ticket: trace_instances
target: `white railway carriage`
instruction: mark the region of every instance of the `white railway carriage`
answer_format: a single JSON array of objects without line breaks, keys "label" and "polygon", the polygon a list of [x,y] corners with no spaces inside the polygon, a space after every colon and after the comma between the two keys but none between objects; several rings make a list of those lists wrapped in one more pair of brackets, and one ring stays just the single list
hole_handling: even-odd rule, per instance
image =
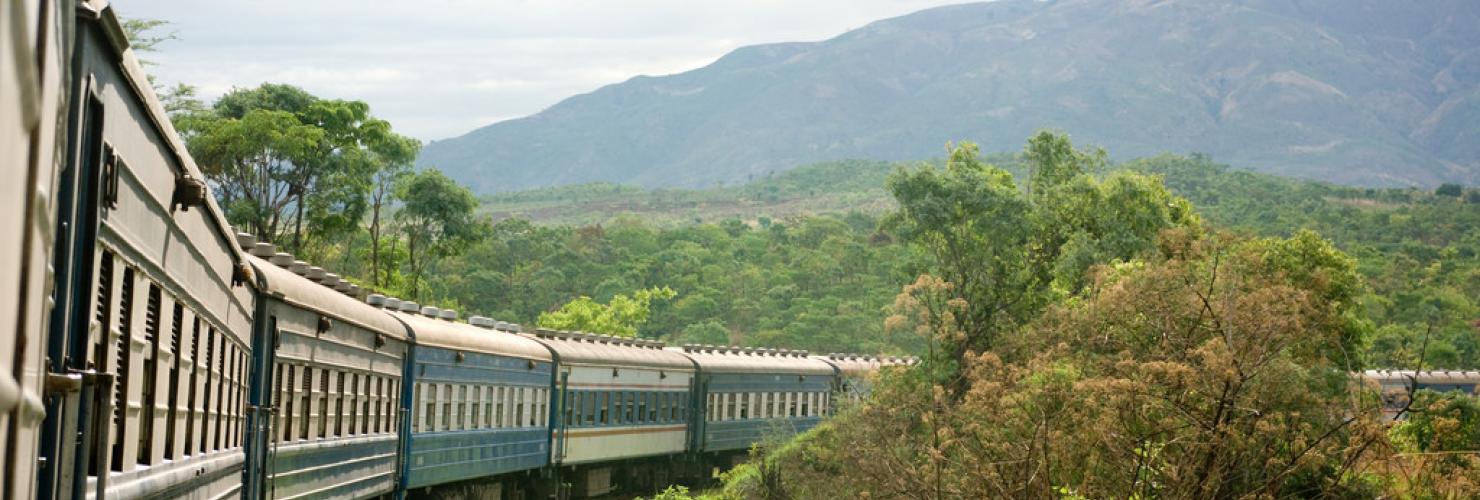
[{"label": "white railway carriage", "polygon": [[558,369],[556,385],[557,417],[553,422],[554,442],[551,462],[566,472],[574,472],[573,485],[577,494],[600,495],[612,490],[613,478],[624,479],[647,474],[651,470],[633,459],[683,455],[689,436],[690,397],[696,368],[691,360],[680,353],[665,351],[661,342],[542,329],[535,332],[536,339],[555,350]]},{"label": "white railway carriage", "polygon": [[262,404],[275,410],[264,430],[264,459],[252,461],[263,470],[248,474],[248,481],[262,481],[260,485],[249,484],[247,498],[355,499],[392,493],[396,484],[404,362],[409,346],[405,326],[385,312],[365,304],[351,296],[358,288],[275,249],[244,234],[238,236],[243,247],[252,249],[250,260],[259,289],[258,334],[268,358],[260,364],[272,367],[261,375]]},{"label": "white railway carriage", "polygon": [[54,307],[49,316],[47,350],[55,375],[50,377],[39,496],[128,498],[215,497],[234,494],[239,489],[242,466],[252,296],[248,288],[237,283],[241,262],[230,232],[150,86],[111,9],[102,2],[57,3],[57,15],[76,15],[64,169],[60,172],[56,192]]},{"label": "white railway carriage", "polygon": [[54,197],[60,160],[58,136],[64,136],[65,89],[68,69],[67,31],[62,27],[71,24],[72,6],[64,2],[29,0],[0,0],[0,75],[0,167],[5,182],[0,182],[0,298],[0,332],[0,374],[0,498],[31,498],[36,496],[36,459],[42,421],[45,413],[42,397],[46,350],[45,328],[52,301],[43,300],[50,292],[51,278],[47,267],[52,255],[56,210]]}]

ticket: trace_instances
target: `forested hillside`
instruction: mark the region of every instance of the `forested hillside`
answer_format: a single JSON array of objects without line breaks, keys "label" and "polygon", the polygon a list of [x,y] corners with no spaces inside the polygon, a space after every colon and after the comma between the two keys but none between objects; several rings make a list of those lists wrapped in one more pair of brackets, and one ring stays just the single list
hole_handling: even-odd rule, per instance
[{"label": "forested hillside", "polygon": [[671,75],[637,77],[564,100],[532,116],[494,123],[459,137],[428,143],[418,165],[440,167],[481,194],[598,181],[666,188],[734,185],[810,163],[851,158],[906,160],[939,155],[946,141],[974,137],[984,152],[1017,151],[1019,139],[1042,127],[1063,127],[1081,143],[1102,145],[1120,160],[1169,152],[1206,152],[1241,168],[1349,184],[1434,187],[1443,182],[1480,183],[1480,29],[1480,4],[1469,0],[1054,0],[1005,0],[936,8],[876,22],[825,41],[766,44],[739,48],[705,67]]},{"label": "forested hillside", "polygon": [[[879,228],[879,217],[898,206],[885,189],[885,178],[902,165],[879,162],[839,162],[804,167],[737,187],[702,190],[652,189],[606,185],[569,186],[485,197],[484,210],[499,218],[490,239],[442,273],[444,298],[521,322],[582,294],[604,301],[615,294],[652,286],[672,286],[679,294],[672,303],[661,303],[643,334],[680,342],[767,344],[824,351],[851,350],[917,353],[915,338],[885,336],[880,315],[900,286],[920,271],[910,250],[897,244],[898,235]],[[1354,257],[1370,291],[1360,296],[1374,331],[1369,360],[1373,366],[1412,366],[1425,333],[1431,331],[1427,367],[1480,368],[1480,333],[1474,324],[1480,314],[1480,190],[1455,186],[1434,190],[1353,188],[1240,171],[1202,157],[1167,156],[1135,160],[1110,167],[1159,175],[1172,192],[1187,198],[1210,226],[1265,236],[1289,236],[1304,228],[1317,232]],[[1022,176],[1020,156],[996,155],[983,159]]]}]

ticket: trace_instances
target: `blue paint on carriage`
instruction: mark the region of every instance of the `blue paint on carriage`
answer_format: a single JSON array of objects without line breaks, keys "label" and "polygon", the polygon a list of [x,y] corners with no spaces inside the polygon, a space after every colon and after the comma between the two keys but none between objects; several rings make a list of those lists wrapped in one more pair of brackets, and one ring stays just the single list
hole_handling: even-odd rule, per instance
[{"label": "blue paint on carriage", "polygon": [[769,419],[748,419],[713,422],[707,422],[705,426],[703,451],[710,452],[748,449],[754,444],[762,441],[769,437],[783,438],[809,430],[821,422],[822,417],[784,417]]},{"label": "blue paint on carriage", "polygon": [[340,442],[331,441],[297,445],[279,445],[272,451],[269,460],[268,497],[335,498],[362,498],[391,492],[394,487],[391,475],[397,460],[397,437],[391,433],[373,437],[344,439]]},{"label": "blue paint on carriage", "polygon": [[[549,463],[550,429],[546,426],[425,432],[411,432],[409,423],[420,417],[417,413],[420,408],[410,407],[403,431],[407,437],[401,490],[442,484],[545,467]],[[551,389],[554,367],[552,362],[418,345],[412,349],[407,392],[403,400],[410,402],[414,394],[410,389],[418,384],[473,384],[491,386]]]},{"label": "blue paint on carriage", "polygon": [[543,467],[547,464],[549,455],[547,429],[542,427],[511,429],[490,429],[417,433],[412,436],[408,464],[408,487],[413,488],[453,482]]},{"label": "blue paint on carriage", "polygon": [[[734,420],[708,421],[696,412],[695,422],[690,424],[701,430],[699,436],[698,451],[708,452],[742,450],[771,436],[783,437],[806,431],[814,427],[823,419],[819,416],[800,417],[750,418]],[[710,394],[727,394],[819,392],[830,396],[836,378],[832,375],[810,374],[806,375],[775,373],[705,373],[701,394],[695,401],[696,409],[703,409]]]}]

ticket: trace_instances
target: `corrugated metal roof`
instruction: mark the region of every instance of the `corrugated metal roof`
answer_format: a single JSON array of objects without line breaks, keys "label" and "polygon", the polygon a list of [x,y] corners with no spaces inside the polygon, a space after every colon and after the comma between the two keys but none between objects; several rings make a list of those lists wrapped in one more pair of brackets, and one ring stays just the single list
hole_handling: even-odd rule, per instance
[{"label": "corrugated metal roof", "polygon": [[604,335],[597,335],[575,332],[539,329],[532,334],[522,334],[554,349],[558,354],[562,364],[659,368],[694,371],[693,361],[682,354],[664,350],[661,342]]},{"label": "corrugated metal roof", "polygon": [[1436,370],[1415,371],[1411,370],[1368,370],[1362,373],[1365,377],[1377,380],[1401,380],[1405,381],[1412,379],[1420,383],[1452,383],[1475,382],[1480,383],[1480,371]]},{"label": "corrugated metal roof", "polygon": [[364,328],[401,339],[407,339],[406,327],[384,311],[370,306],[340,292],[295,274],[288,270],[275,265],[255,255],[248,254],[243,257],[255,270],[262,284],[262,291],[279,297],[287,303],[333,317],[337,320],[354,323]]},{"label": "corrugated metal roof", "polygon": [[897,366],[912,365],[918,362],[917,358],[903,357],[898,357],[849,354],[839,354],[835,353],[824,356],[812,356],[813,359],[824,361],[837,367],[846,376],[856,376],[874,372],[885,366]]},{"label": "corrugated metal roof", "polygon": [[825,362],[807,357],[806,351],[790,351],[777,349],[703,346],[688,345],[681,348],[667,348],[672,352],[680,352],[697,362],[702,371],[717,373],[774,373],[830,375],[834,374],[834,368]]},{"label": "corrugated metal roof", "polygon": [[517,334],[476,327],[468,324],[407,313],[385,311],[406,324],[413,331],[416,344],[488,354],[492,354],[544,361],[550,361],[552,357],[550,352],[545,346],[534,340]]}]

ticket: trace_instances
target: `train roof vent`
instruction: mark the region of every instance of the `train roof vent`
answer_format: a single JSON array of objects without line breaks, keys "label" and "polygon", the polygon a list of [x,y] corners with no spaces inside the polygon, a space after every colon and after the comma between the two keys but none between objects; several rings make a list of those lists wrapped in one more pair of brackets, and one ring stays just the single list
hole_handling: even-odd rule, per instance
[{"label": "train roof vent", "polygon": [[295,260],[289,267],[289,271],[301,276],[306,274],[310,266],[304,261],[299,260]]},{"label": "train roof vent", "polygon": [[458,319],[458,315],[457,311],[449,309],[445,309],[440,312],[440,318],[444,320],[452,321],[456,321]]},{"label": "train roof vent", "polygon": [[331,288],[335,288],[339,284],[340,280],[339,276],[334,273],[326,273],[319,280],[320,283],[327,287]]},{"label": "train roof vent", "polygon": [[373,293],[366,296],[366,303],[372,306],[380,307],[384,307],[386,304],[386,296],[379,294]]},{"label": "train roof vent", "polygon": [[266,259],[272,257],[276,252],[275,246],[271,243],[259,242],[254,244],[250,251],[252,255]]},{"label": "train roof vent", "polygon": [[400,304],[399,309],[401,312],[414,313],[418,312],[420,310],[420,306],[418,303],[411,301],[402,301]]},{"label": "train roof vent", "polygon": [[491,318],[476,315],[468,317],[468,324],[478,327],[488,329],[492,328],[496,326],[496,322]]},{"label": "train roof vent", "polygon": [[251,234],[243,232],[238,232],[236,235],[236,240],[238,245],[241,250],[246,251],[252,250],[257,242],[257,238]]},{"label": "train roof vent", "polygon": [[420,311],[422,315],[430,317],[436,319],[439,315],[440,309],[434,306],[423,306]]},{"label": "train roof vent", "polygon": [[276,252],[269,260],[272,264],[286,268],[292,265],[294,259],[292,254],[284,252]]},{"label": "train roof vent", "polygon": [[315,266],[310,266],[306,272],[305,277],[311,280],[317,281],[322,279],[326,273],[325,269]]},{"label": "train roof vent", "polygon": [[353,297],[358,297],[361,291],[361,287],[356,284],[350,284],[348,289],[345,293]]},{"label": "train roof vent", "polygon": [[394,310],[399,310],[402,301],[398,298],[392,297],[385,297],[384,308]]},{"label": "train roof vent", "polygon": [[335,282],[334,289],[343,293],[350,293],[354,286],[351,282],[342,280],[338,280],[340,281]]}]

